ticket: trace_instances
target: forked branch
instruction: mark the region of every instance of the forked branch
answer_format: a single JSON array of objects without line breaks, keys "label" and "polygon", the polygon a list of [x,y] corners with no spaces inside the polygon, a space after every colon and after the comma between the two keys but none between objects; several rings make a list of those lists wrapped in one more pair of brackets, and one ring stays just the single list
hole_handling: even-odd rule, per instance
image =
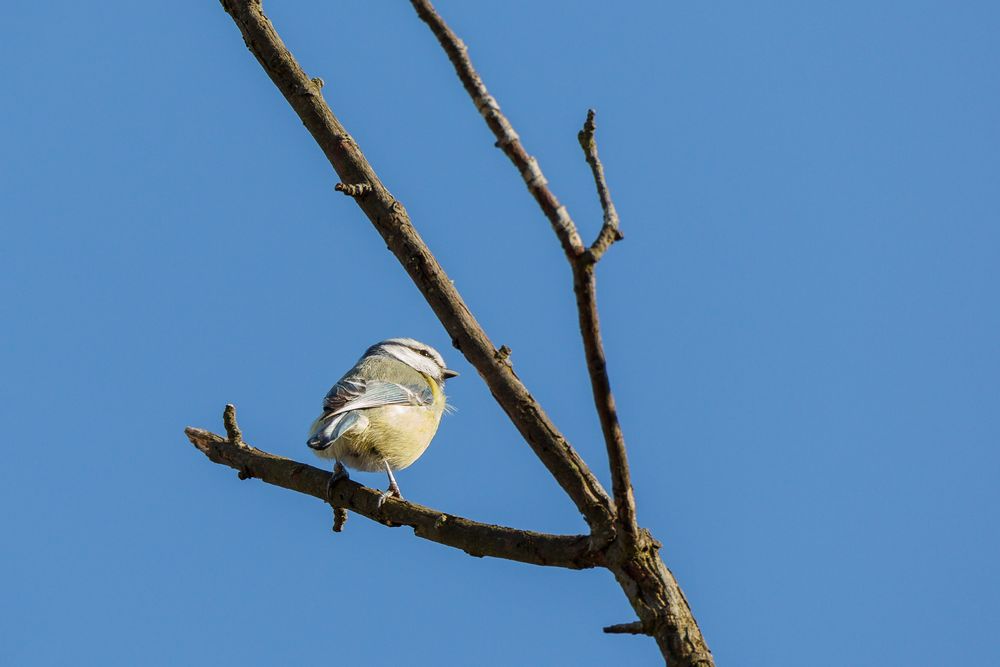
[{"label": "forked branch", "polygon": [[242,479],[253,477],[328,501],[341,515],[346,508],[387,525],[411,525],[417,535],[480,556],[486,555],[535,564],[574,568],[601,566],[612,572],[640,619],[610,631],[640,631],[653,637],[671,666],[714,665],[713,659],[678,584],[659,556],[660,543],[637,525],[625,447],[608,378],[597,313],[594,267],[609,245],[622,237],[593,140],[594,123],[591,115],[581,134],[581,143],[593,172],[604,211],[604,224],[593,245],[585,247],[570,216],[548,187],[537,161],[529,155],[473,67],[464,46],[426,0],[410,0],[441,42],[472,99],[552,226],[572,268],[581,330],[596,406],[601,422],[612,474],[614,501],[609,497],[584,462],[517,377],[503,348],[497,351],[411,223],[403,205],[393,197],[321,95],[322,79],[309,79],[263,14],[259,0],[220,0],[243,34],[246,44],[324,152],[340,179],[340,191],[353,198],[396,256],[448,332],[454,344],[479,373],[516,428],[583,515],[592,531],[589,537],[548,535],[479,523],[392,498],[379,507],[379,493],[349,481],[338,482],[327,496],[328,472],[252,448],[244,442],[232,410],[226,412],[227,438],[199,429],[187,428],[187,437],[214,462],[238,469]]},{"label": "forked branch", "polygon": [[622,238],[617,214],[613,205],[596,149],[594,111],[590,111],[579,140],[593,172],[604,214],[604,224],[594,244],[588,248],[584,247],[572,218],[548,187],[537,161],[527,153],[516,133],[473,65],[464,42],[451,30],[429,0],[410,0],[417,14],[429,27],[446,53],[468,94],[497,138],[497,144],[521,173],[529,189],[553,227],[572,269],[579,321],[595,404],[600,419],[611,471],[618,526],[634,544],[638,538],[634,499],[624,440],[607,371],[596,301],[596,286],[593,267],[612,243]]},{"label": "forked branch", "polygon": [[603,212],[603,225],[597,237],[585,254],[584,260],[590,263],[597,263],[602,257],[604,253],[614,242],[622,240],[624,237],[620,229],[619,219],[606,182],[603,166],[599,158],[595,134],[596,133],[595,110],[590,109],[582,129],[578,134],[578,140],[583,150],[587,161],[591,168]]},{"label": "forked branch", "polygon": [[608,189],[602,164],[598,156],[595,134],[595,111],[590,109],[578,139],[591,168],[604,214],[601,230],[592,245],[572,263],[579,322],[595,405],[600,421],[608,455],[618,522],[628,539],[638,541],[638,528],[634,497],[625,443],[610,382],[601,334],[597,303],[595,266],[612,243],[623,238],[619,225],[619,219]]}]

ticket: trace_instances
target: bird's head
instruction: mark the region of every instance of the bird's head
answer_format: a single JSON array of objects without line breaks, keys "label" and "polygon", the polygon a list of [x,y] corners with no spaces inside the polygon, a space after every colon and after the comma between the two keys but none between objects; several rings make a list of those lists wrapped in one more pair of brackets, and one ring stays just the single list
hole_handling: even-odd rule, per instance
[{"label": "bird's head", "polygon": [[416,370],[441,382],[458,375],[456,371],[448,369],[441,354],[432,347],[410,338],[392,338],[380,342],[370,347],[365,356],[382,355],[390,357],[406,364]]}]

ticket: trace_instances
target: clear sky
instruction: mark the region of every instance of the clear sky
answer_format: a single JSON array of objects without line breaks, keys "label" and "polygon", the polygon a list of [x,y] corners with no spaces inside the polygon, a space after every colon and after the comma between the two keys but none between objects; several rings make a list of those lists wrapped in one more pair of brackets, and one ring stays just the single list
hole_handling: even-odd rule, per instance
[{"label": "clear sky", "polygon": [[[994,2],[441,2],[438,7],[464,40],[487,83],[588,239],[600,225],[600,208],[575,137],[589,106],[598,109],[598,140],[626,237],[600,264],[600,297],[608,356],[631,458],[640,519],[659,539],[721,666],[992,664],[1000,651],[1000,511],[1000,50],[1000,5]],[[408,335],[437,346],[463,375],[449,386],[456,407],[423,459],[397,477],[408,499],[479,520],[560,533],[581,532],[584,522],[511,426],[357,207],[332,189],[337,178],[216,2],[12,2],[4,11],[0,183],[3,465],[0,469],[0,663],[13,665],[340,664],[656,664],[651,640],[602,635],[600,626],[634,618],[624,596],[606,571],[571,572],[475,558],[354,517],[337,536],[325,505],[210,464],[182,435],[188,424],[220,430],[223,405],[235,402],[249,443],[312,463],[304,436],[326,390],[372,341]],[[568,271],[552,232],[470,103],[434,39],[406,2],[271,2],[265,6],[275,25],[396,196],[497,344],[512,347],[515,369],[605,483],[609,482],[577,332]],[[384,477],[357,473],[354,479],[381,487]]]}]

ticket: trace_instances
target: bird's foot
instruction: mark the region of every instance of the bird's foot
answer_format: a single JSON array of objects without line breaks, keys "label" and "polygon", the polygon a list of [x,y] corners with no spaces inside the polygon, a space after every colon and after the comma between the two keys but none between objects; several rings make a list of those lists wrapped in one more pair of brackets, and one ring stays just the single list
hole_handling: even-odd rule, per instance
[{"label": "bird's foot", "polygon": [[376,507],[381,508],[387,498],[393,496],[401,500],[403,499],[401,492],[393,474],[388,460],[384,460],[383,462],[389,481],[389,486],[387,490],[381,494]]},{"label": "bird's foot", "polygon": [[326,490],[327,499],[332,499],[334,487],[341,479],[349,479],[349,475],[347,471],[341,463],[337,462],[332,474],[328,479]]},{"label": "bird's foot", "polygon": [[377,507],[380,509],[388,497],[394,497],[400,500],[403,500],[399,487],[392,483],[389,488],[381,494],[377,503]]}]

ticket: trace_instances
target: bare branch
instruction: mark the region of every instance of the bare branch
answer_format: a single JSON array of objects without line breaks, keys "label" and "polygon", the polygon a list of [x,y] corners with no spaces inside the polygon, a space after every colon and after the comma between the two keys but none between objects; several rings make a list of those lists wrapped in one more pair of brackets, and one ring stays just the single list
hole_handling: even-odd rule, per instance
[{"label": "bare branch", "polygon": [[568,214],[542,180],[538,183],[525,175],[529,173],[542,177],[536,161],[527,154],[515,132],[473,66],[464,43],[447,25],[428,0],[410,0],[418,15],[430,28],[447,54],[467,92],[498,139],[498,144],[521,172],[542,209],[551,222],[573,269],[579,319],[596,407],[599,414],[610,464],[618,522],[634,542],[637,534],[634,499],[624,441],[608,376],[600,331],[593,266],[610,243],[618,234],[618,218],[604,180],[603,169],[598,159],[594,139],[594,115],[591,111],[579,138],[594,172],[605,214],[603,227],[594,246],[585,252],[574,224]]},{"label": "bare branch", "polygon": [[595,111],[590,109],[582,129],[578,134],[579,143],[591,168],[604,214],[602,228],[594,242],[573,264],[574,286],[578,309],[579,322],[596,409],[598,413],[607,449],[618,522],[630,540],[634,541],[638,539],[635,502],[625,444],[610,383],[600,329],[600,323],[596,300],[595,266],[612,243],[623,238],[619,228],[619,219],[606,183],[603,166],[598,156],[595,134]]},{"label": "bare branch", "polygon": [[368,183],[372,188],[371,192],[355,200],[408,273],[452,338],[453,343],[477,370],[498,402],[538,457],[569,496],[596,534],[609,539],[612,533],[612,502],[580,456],[560,432],[509,366],[496,360],[496,350],[454,286],[413,226],[405,209],[384,186],[356,144],[322,98],[319,85],[309,78],[292,56],[255,0],[222,0],[223,6],[237,24],[249,49],[298,115],[327,157],[343,183]]},{"label": "bare branch", "polygon": [[394,498],[389,498],[379,507],[380,492],[346,479],[335,483],[331,497],[327,498],[326,492],[330,473],[314,467],[247,446],[242,447],[216,434],[198,428],[187,428],[185,432],[190,441],[213,462],[225,465],[240,471],[242,479],[257,478],[267,483],[318,498],[338,509],[348,509],[387,526],[411,526],[418,537],[459,549],[478,557],[488,556],[532,564],[578,569],[594,567],[600,563],[600,553],[591,550],[591,539],[586,536],[558,536],[481,523]]},{"label": "bare branch", "polygon": [[636,542],[638,530],[633,489],[631,482],[625,443],[617,412],[616,403],[611,389],[600,329],[600,323],[596,300],[596,279],[593,264],[579,261],[573,263],[574,291],[576,298],[579,322],[596,410],[602,427],[610,469],[617,516],[617,523],[632,542]]},{"label": "bare branch", "polygon": [[[417,535],[480,555],[492,555],[530,563],[580,568],[600,565],[611,571],[671,667],[710,666],[714,661],[681,590],[657,552],[661,546],[645,531],[637,528],[624,444],[606,371],[597,315],[593,259],[584,247],[570,217],[547,187],[536,161],[530,157],[469,63],[464,47],[425,0],[410,0],[438,37],[502,148],[518,169],[554,229],[573,270],[578,309],[593,391],[607,446],[616,501],[611,500],[575,450],[568,443],[514,373],[507,353],[494,347],[412,225],[404,208],[387,190],[348,133],[323,100],[320,79],[308,79],[262,12],[259,0],[221,0],[240,29],[248,47],[309,130],[345,184],[367,183],[372,189],[355,200],[408,273],[467,360],[477,369],[500,406],[589,523],[592,537],[544,535],[480,524],[391,498],[378,510],[379,493],[346,481],[337,484],[330,502],[336,508],[347,508],[384,523],[413,525]],[[324,499],[328,473],[247,447],[238,447],[222,437],[197,429],[187,429],[188,437],[214,461],[239,469],[241,478],[261,476],[260,464],[266,463],[267,482],[299,490]]]},{"label": "bare branch", "polygon": [[[625,445],[608,376],[596,303],[595,264],[613,240],[620,237],[617,219],[603,177],[603,166],[595,175],[605,208],[605,223],[594,245],[585,251],[569,215],[550,191],[536,181],[542,176],[536,162],[525,152],[513,130],[473,67],[464,44],[448,27],[428,0],[410,0],[419,17],[427,23],[446,52],[466,90],[498,139],[497,144],[520,170],[536,200],[552,224],[572,268],[579,321],[595,403],[602,427],[612,475],[617,527],[621,529],[619,537],[606,550],[607,563],[641,619],[672,666],[713,665],[713,659],[687,603],[676,581],[657,554],[658,543],[645,532],[638,529]],[[593,117],[589,129],[585,123],[584,131],[593,139]],[[594,144],[593,156],[597,165],[596,148]]]},{"label": "bare branch", "polygon": [[231,404],[226,404],[223,417],[224,424],[228,437],[230,443],[243,446],[242,433],[236,419],[236,411],[235,406]]},{"label": "bare branch", "polygon": [[578,139],[587,161],[591,168],[604,215],[602,227],[596,239],[584,254],[583,259],[590,263],[597,263],[611,244],[624,238],[619,226],[619,219],[606,182],[603,166],[599,158],[595,136],[596,125],[595,120],[595,111],[590,108],[582,130],[578,134]]},{"label": "bare branch", "polygon": [[428,0],[410,0],[418,15],[430,28],[442,46],[474,104],[497,139],[496,145],[504,152],[519,171],[529,190],[550,222],[567,256],[573,257],[582,253],[584,248],[574,223],[566,210],[547,186],[547,182],[536,160],[528,154],[521,143],[518,135],[502,112],[495,98],[491,96],[468,56],[466,46],[448,26]]}]

